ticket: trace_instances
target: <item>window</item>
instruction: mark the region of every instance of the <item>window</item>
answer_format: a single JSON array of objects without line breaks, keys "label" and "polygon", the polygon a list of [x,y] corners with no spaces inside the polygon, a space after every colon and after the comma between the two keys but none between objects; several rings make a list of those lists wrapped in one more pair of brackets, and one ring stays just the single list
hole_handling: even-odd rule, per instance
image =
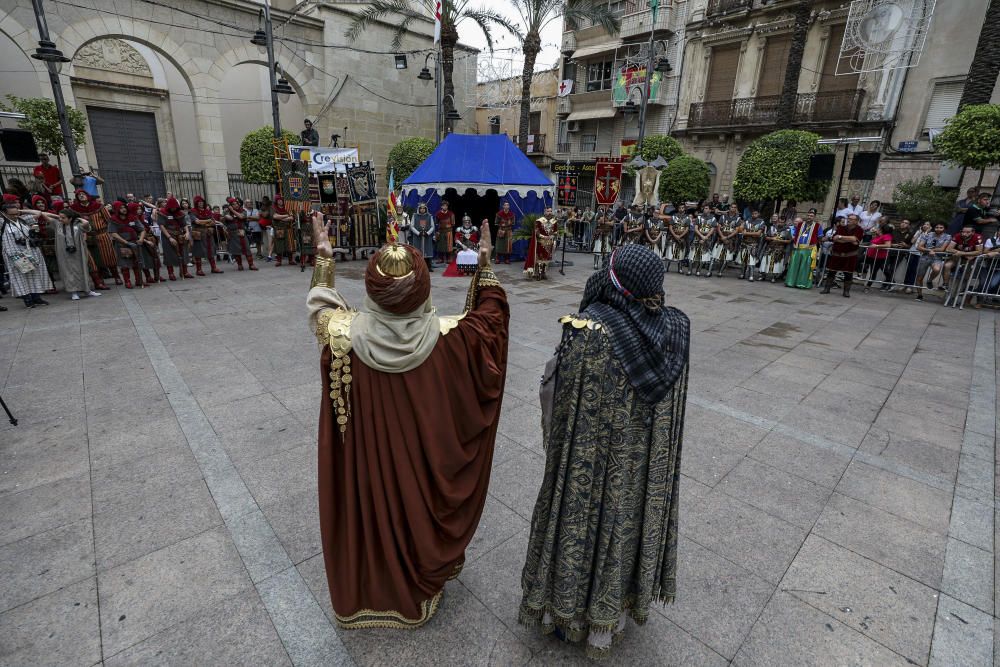
[{"label": "window", "polygon": [[500,116],[490,116],[489,119],[490,134],[500,134]]},{"label": "window", "polygon": [[781,94],[784,82],[789,50],[792,42],[792,35],[782,35],[768,38],[764,51],[757,93],[758,97],[772,96]]},{"label": "window", "polygon": [[581,137],[581,141],[580,148],[581,152],[595,152],[597,149],[597,134],[583,134]]},{"label": "window", "polygon": [[935,83],[928,108],[926,118],[923,126],[925,131],[932,129],[943,129],[947,121],[957,113],[958,107],[964,88],[964,81],[940,82]]},{"label": "window", "polygon": [[[844,39],[845,25],[831,26],[830,36],[824,61],[819,86],[819,92],[832,92],[858,89],[860,74],[847,74],[851,71],[850,62],[852,58],[859,51],[855,49],[841,55],[842,43]],[[843,74],[837,75],[838,67]]]},{"label": "window", "polygon": [[733,99],[741,48],[741,44],[729,44],[722,46],[713,47],[705,97],[705,102],[727,101]]},{"label": "window", "polygon": [[612,70],[613,64],[611,60],[596,62],[587,65],[587,83],[586,88],[587,92],[606,90],[610,90],[612,86]]},{"label": "window", "polygon": [[536,135],[541,133],[541,112],[530,112],[529,117],[529,134]]}]

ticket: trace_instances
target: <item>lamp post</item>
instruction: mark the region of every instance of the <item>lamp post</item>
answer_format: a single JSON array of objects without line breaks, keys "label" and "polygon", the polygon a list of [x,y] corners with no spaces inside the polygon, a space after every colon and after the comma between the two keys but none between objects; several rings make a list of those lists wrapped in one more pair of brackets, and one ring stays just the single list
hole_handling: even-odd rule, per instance
[{"label": "lamp post", "polygon": [[[426,84],[433,80],[435,85],[435,143],[440,144],[442,138],[443,120],[454,121],[462,119],[457,110],[457,103],[453,95],[443,96],[441,58],[440,48],[437,52],[427,54],[424,65],[417,77]],[[445,99],[451,98],[452,106],[442,119],[442,111]],[[428,63],[433,56],[435,63],[435,73],[433,76],[428,67]]]},{"label": "lamp post", "polygon": [[279,106],[279,98],[286,103],[294,91],[284,76],[279,76],[278,66],[275,60],[274,53],[273,27],[268,0],[264,0],[262,4],[261,16],[263,21],[263,29],[258,29],[250,40],[262,54],[266,53],[268,62],[269,82],[271,97],[272,120],[275,140],[282,138],[281,132]]},{"label": "lamp post", "polygon": [[73,176],[82,172],[77,158],[75,142],[74,142],[59,78],[59,73],[63,64],[72,60],[62,53],[50,39],[44,12],[42,5],[42,0],[32,0],[33,8],[39,33],[39,46],[31,57],[38,60],[45,62],[48,73],[65,146]]},{"label": "lamp post", "polygon": [[[641,154],[643,140],[645,136],[649,99],[651,95],[654,72],[665,73],[672,71],[672,67],[665,55],[665,48],[663,44],[663,55],[657,57],[655,40],[656,24],[659,8],[659,0],[649,0],[651,15],[650,33],[647,50],[647,59],[645,71],[645,78],[642,88],[638,112],[639,116],[638,138],[636,144],[637,155]],[[627,114],[636,113],[635,104],[630,98],[622,111]]]}]

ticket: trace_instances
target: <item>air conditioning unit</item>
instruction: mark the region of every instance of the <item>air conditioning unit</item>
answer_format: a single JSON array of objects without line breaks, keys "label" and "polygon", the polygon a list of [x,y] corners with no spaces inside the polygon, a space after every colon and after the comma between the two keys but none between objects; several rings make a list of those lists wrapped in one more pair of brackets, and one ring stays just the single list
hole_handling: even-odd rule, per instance
[{"label": "air conditioning unit", "polygon": [[567,121],[567,131],[571,133],[576,133],[581,131],[581,125],[580,121]]}]

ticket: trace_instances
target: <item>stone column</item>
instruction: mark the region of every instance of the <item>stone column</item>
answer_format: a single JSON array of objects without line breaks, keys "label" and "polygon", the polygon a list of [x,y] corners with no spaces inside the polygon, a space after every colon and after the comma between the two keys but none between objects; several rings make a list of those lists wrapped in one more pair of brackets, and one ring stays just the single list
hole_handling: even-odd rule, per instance
[{"label": "stone column", "polygon": [[207,200],[214,203],[222,202],[230,194],[229,189],[220,105],[213,99],[220,88],[218,80],[205,75],[192,76],[193,92],[198,129],[198,139],[202,156]]}]

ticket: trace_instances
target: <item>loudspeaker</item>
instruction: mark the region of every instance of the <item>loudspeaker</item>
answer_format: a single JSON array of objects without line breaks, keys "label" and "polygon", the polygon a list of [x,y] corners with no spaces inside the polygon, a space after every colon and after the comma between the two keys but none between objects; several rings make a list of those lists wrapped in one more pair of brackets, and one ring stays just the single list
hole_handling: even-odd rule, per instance
[{"label": "loudspeaker", "polygon": [[810,180],[832,180],[835,160],[835,155],[831,153],[815,154],[811,156],[807,178]]},{"label": "loudspeaker", "polygon": [[37,162],[39,158],[36,145],[33,136],[29,131],[17,129],[2,129],[0,133],[0,148],[3,152],[6,160],[13,162]]},{"label": "loudspeaker", "polygon": [[879,164],[880,157],[880,153],[876,152],[859,152],[854,155],[849,174],[849,180],[874,180],[876,176]]}]

